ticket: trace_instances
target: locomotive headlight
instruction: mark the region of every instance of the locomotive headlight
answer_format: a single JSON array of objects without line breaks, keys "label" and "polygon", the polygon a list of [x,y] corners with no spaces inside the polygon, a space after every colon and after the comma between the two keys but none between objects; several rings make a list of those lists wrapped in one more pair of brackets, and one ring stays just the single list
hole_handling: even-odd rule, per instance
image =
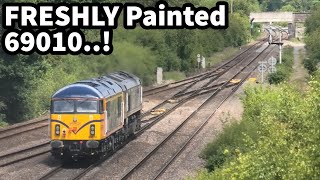
[{"label": "locomotive headlight", "polygon": [[95,133],[95,125],[90,125],[90,135],[94,135]]},{"label": "locomotive headlight", "polygon": [[55,125],[55,134],[58,135],[60,134],[60,125]]}]

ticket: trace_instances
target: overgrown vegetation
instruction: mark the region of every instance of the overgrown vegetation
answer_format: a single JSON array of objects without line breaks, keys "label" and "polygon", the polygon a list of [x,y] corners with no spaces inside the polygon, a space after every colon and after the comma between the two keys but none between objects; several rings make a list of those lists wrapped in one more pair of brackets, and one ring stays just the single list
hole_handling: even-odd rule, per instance
[{"label": "overgrown vegetation", "polygon": [[294,56],[293,51],[293,47],[286,47],[283,49],[282,64],[278,64],[280,63],[278,61],[276,66],[277,70],[275,73],[270,73],[268,76],[268,80],[270,84],[278,84],[285,81],[289,79],[292,72],[293,67],[293,62]]},{"label": "overgrown vegetation", "polygon": [[259,1],[261,5],[261,9],[265,11],[286,11],[301,12],[308,11],[314,6],[320,2],[316,0],[302,0],[304,1],[296,0],[280,0],[282,1],[276,0],[259,0]]},{"label": "overgrown vegetation", "polygon": [[305,59],[304,61],[304,65],[307,70],[312,74],[313,73],[318,69],[317,66],[319,64],[320,60],[320,51],[319,53],[320,45],[320,3],[318,3],[314,8],[311,15],[307,20],[305,24],[306,26],[306,37],[305,39],[306,47],[308,54],[309,58]]},{"label": "overgrown vegetation", "polygon": [[320,83],[319,74],[309,82],[311,88],[303,94],[294,88],[284,84],[272,88],[258,87],[248,87],[245,91],[246,96],[243,100],[245,110],[242,119],[240,123],[234,122],[227,126],[224,130],[213,143],[209,144],[203,152],[203,156],[207,161],[207,165],[208,171],[203,171],[196,177],[199,179],[318,179],[320,175],[320,130],[320,98]]},{"label": "overgrown vegetation", "polygon": [[164,72],[163,75],[164,80],[173,80],[177,81],[182,80],[186,78],[186,75],[182,72],[173,71],[169,72]]}]

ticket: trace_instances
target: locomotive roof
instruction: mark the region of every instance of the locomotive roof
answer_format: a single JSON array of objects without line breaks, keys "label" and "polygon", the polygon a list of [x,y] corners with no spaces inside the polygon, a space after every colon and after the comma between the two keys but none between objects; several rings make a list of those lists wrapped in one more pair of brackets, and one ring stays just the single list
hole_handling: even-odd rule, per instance
[{"label": "locomotive roof", "polygon": [[129,89],[136,86],[141,84],[140,79],[136,76],[132,74],[126,73],[128,72],[118,71],[119,72],[110,73],[105,76],[119,83],[120,85],[121,86],[125,86],[121,88]]},{"label": "locomotive roof", "polygon": [[141,85],[140,80],[137,76],[124,72],[121,71],[105,75],[98,78],[94,78],[89,80],[83,80],[67,86],[57,91],[51,98],[98,98],[109,97],[136,86]]}]

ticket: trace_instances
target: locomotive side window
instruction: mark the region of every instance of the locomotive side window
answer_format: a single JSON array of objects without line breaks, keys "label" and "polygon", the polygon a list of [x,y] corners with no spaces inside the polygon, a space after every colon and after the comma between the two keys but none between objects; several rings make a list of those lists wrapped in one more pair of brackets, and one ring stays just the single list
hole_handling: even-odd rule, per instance
[{"label": "locomotive side window", "polygon": [[74,101],[64,100],[62,101],[54,101],[53,104],[53,112],[56,113],[69,113],[74,112]]}]

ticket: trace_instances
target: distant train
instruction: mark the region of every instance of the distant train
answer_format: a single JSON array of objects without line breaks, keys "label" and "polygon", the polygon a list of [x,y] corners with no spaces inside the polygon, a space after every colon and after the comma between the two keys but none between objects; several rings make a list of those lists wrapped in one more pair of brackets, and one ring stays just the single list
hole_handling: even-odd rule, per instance
[{"label": "distant train", "polygon": [[76,159],[80,157],[85,157],[91,155],[103,155],[108,153],[114,151],[116,147],[125,141],[137,131],[141,126],[140,118],[142,106],[142,88],[140,79],[136,76],[125,72],[120,71],[93,79],[80,81],[62,88],[55,93],[52,97],[51,104],[51,110],[49,131],[51,138],[52,153],[55,157],[62,158],[72,158]]}]

